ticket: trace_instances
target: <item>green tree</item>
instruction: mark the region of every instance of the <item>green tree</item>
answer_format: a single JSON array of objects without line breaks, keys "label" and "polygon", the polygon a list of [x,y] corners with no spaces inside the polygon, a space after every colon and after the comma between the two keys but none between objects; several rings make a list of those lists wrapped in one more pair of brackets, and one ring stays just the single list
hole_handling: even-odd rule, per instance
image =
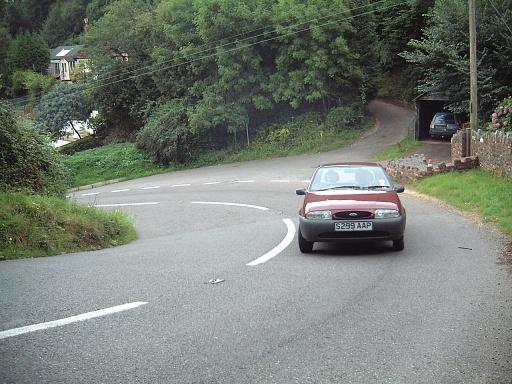
[{"label": "green tree", "polygon": [[[119,0],[107,6],[105,14],[94,24],[86,35],[85,39],[94,60],[94,68],[97,78],[91,92],[91,98],[95,103],[95,108],[105,117],[106,129],[103,133],[107,135],[115,131],[120,138],[132,138],[133,134],[143,126],[147,101],[156,101],[158,97],[158,89],[150,74],[145,74],[148,70],[143,68],[147,63],[154,46],[154,4],[152,0]],[[119,59],[126,54],[128,55],[128,63]]]},{"label": "green tree", "polygon": [[45,127],[53,138],[60,138],[64,136],[66,128],[70,126],[80,138],[80,134],[74,124],[74,121],[86,121],[90,115],[91,109],[86,97],[84,90],[84,85],[79,83],[71,84],[60,84],[52,88],[49,92],[42,96],[39,104],[37,108],[36,121]]},{"label": "green tree", "polygon": [[[336,101],[340,99],[353,99],[358,93],[363,75],[357,64],[357,56],[351,51],[345,36],[352,28],[348,21],[340,20],[333,20],[332,14],[340,15],[345,10],[347,17],[350,13],[344,0],[317,0],[304,2],[300,0],[280,0],[274,7],[273,16],[277,33],[282,36],[277,39],[277,53],[275,59],[276,70],[266,86],[272,93],[275,100],[287,102],[296,109],[303,103],[312,103],[321,101],[327,108],[329,101]],[[302,25],[290,28],[289,24],[303,23]],[[290,33],[307,29],[294,35]]]},{"label": "green tree", "polygon": [[56,0],[16,0],[14,1],[5,1],[5,18],[6,25],[11,35],[15,36],[21,33],[35,33],[39,32],[48,14],[50,7]]},{"label": "green tree", "polygon": [[105,12],[107,6],[117,0],[91,0],[88,4],[86,10],[86,14],[90,24],[93,24],[103,16]]},{"label": "green tree", "polygon": [[16,70],[30,69],[36,72],[43,73],[49,67],[50,52],[47,44],[44,38],[39,35],[33,34],[21,34],[14,39],[9,46],[6,57],[6,65],[10,74]]},{"label": "green tree", "polygon": [[62,45],[67,42],[70,42],[82,33],[84,28],[84,19],[86,15],[86,2],[83,0],[60,0],[52,6],[42,28],[41,34],[45,37],[51,47]]}]

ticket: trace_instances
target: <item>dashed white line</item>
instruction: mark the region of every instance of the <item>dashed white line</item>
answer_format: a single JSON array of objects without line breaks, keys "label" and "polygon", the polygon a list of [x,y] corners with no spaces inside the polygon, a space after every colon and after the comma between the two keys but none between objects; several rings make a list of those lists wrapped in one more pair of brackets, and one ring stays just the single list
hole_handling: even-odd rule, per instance
[{"label": "dashed white line", "polygon": [[176,185],[171,185],[171,187],[187,187],[192,185],[190,184],[174,184]]},{"label": "dashed white line", "polygon": [[251,208],[252,208],[265,211],[269,210],[269,208],[261,206],[239,203],[219,202],[196,201],[195,201],[192,202],[192,204],[216,205],[235,206]]},{"label": "dashed white line", "polygon": [[266,262],[276,256],[284,250],[293,240],[296,232],[295,227],[293,223],[290,219],[287,218],[283,220],[287,227],[287,233],[284,239],[274,248],[270,251],[266,253],[266,254],[247,264],[247,266],[255,266]]},{"label": "dashed white line", "polygon": [[160,203],[158,202],[144,202],[142,203],[131,203],[113,204],[103,204],[93,205],[96,207],[112,207],[131,206],[135,206],[152,205],[156,205]]},{"label": "dashed white line", "polygon": [[270,180],[271,183],[287,183],[291,181],[287,180],[284,180],[278,179],[280,180]]},{"label": "dashed white line", "polygon": [[82,321],[88,320],[93,318],[100,317],[123,311],[129,310],[146,304],[148,302],[133,302],[100,310],[99,310],[82,314],[57,320],[21,327],[3,331],[0,332],[0,339],[17,336],[23,334],[60,326]]},{"label": "dashed white line", "polygon": [[222,183],[217,181],[215,182],[206,182],[202,184],[204,185],[213,185],[220,184]]},{"label": "dashed white line", "polygon": [[233,181],[233,183],[253,183],[256,181],[254,180],[237,180]]},{"label": "dashed white line", "polygon": [[82,196],[86,196],[97,195],[100,193],[98,192],[93,192],[89,193],[84,193],[80,195]]},{"label": "dashed white line", "polygon": [[140,188],[142,190],[146,190],[157,189],[161,187],[159,186],[152,186],[148,187],[144,187]]},{"label": "dashed white line", "polygon": [[308,179],[306,180],[301,180],[301,182],[309,183],[311,181]]},{"label": "dashed white line", "polygon": [[118,190],[112,190],[111,193],[115,193],[124,192],[130,191],[130,189],[120,189]]}]

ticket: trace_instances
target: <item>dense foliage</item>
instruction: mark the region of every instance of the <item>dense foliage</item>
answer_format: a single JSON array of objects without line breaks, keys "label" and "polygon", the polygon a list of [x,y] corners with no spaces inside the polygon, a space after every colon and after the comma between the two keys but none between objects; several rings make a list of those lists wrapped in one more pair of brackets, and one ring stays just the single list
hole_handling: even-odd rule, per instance
[{"label": "dense foliage", "polygon": [[64,181],[64,171],[59,158],[46,137],[30,124],[16,118],[13,113],[0,103],[0,190],[17,190],[22,189],[44,194],[62,194],[65,188]]},{"label": "dense foliage", "polygon": [[[19,48],[20,40],[45,41],[51,47],[68,43],[86,43],[93,73],[88,79],[83,79],[85,92],[103,117],[99,135],[115,141],[134,140],[161,163],[184,162],[197,150],[222,149],[241,142],[240,137],[248,132],[251,137],[258,137],[263,123],[270,124],[312,111],[350,115],[358,114],[366,102],[377,95],[408,100],[422,92],[441,92],[450,98],[449,108],[456,112],[466,112],[469,104],[468,45],[468,13],[467,0],[112,0],[21,0],[2,2],[0,12],[0,60],[2,90],[13,95],[28,93],[20,74],[38,61],[26,57],[28,53],[35,56],[36,51]],[[498,101],[510,95],[512,83],[512,10],[512,0],[477,1],[479,80],[479,110],[482,117],[489,117]],[[50,104],[48,97],[39,109],[41,115]],[[41,82],[35,84],[42,93],[48,92]],[[45,70],[42,59],[35,72]],[[6,60],[2,61],[2,52],[6,52]]]}]

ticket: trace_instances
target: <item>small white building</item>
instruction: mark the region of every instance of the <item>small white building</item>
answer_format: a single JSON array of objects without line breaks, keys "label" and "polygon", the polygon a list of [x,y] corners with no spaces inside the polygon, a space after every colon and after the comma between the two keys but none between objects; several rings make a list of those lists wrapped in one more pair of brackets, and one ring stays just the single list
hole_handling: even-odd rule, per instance
[{"label": "small white building", "polygon": [[71,81],[74,73],[78,70],[88,73],[90,70],[88,66],[89,59],[84,50],[84,45],[74,45],[72,46],[60,46],[51,50],[50,57],[50,63],[48,71],[49,73],[54,75],[58,79],[62,81]]}]

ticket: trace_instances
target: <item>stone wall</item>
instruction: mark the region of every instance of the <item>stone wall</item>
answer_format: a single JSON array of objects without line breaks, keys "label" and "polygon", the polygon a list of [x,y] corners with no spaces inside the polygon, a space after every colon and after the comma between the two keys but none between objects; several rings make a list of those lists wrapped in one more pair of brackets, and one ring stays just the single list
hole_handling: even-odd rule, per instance
[{"label": "stone wall", "polygon": [[[470,148],[472,156],[478,157],[480,166],[484,169],[504,177],[512,178],[512,132],[504,133],[500,131],[491,132],[478,130],[472,134]],[[460,132],[452,137],[452,160],[462,159],[466,156],[465,145],[465,132]]]},{"label": "stone wall", "polygon": [[424,155],[414,155],[409,157],[388,161],[383,164],[384,167],[388,173],[392,178],[394,182],[402,183],[406,183],[419,180],[427,176],[450,172],[456,170],[466,170],[478,167],[479,163],[479,159],[476,157],[464,157],[459,159],[455,159],[452,163],[441,163],[434,167],[431,163],[428,163]]}]

